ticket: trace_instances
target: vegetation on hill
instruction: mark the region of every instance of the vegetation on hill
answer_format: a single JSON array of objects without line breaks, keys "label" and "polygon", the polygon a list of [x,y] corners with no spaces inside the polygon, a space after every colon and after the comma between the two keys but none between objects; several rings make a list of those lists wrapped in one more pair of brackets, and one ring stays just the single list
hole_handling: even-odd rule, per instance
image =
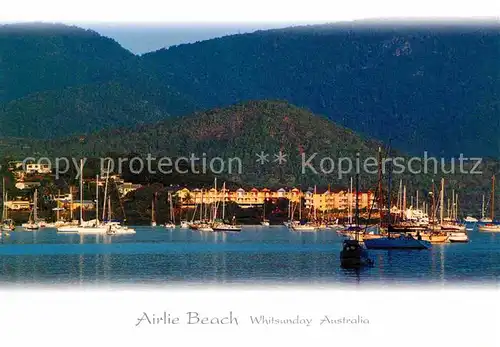
[{"label": "vegetation on hill", "polygon": [[191,44],[185,44],[144,55],[142,59],[145,66],[153,66],[157,75],[182,93],[190,95],[203,107],[217,107],[247,100],[264,99],[281,99],[324,115],[338,123],[356,131],[387,142],[391,140],[396,147],[412,153],[422,154],[426,150],[438,155],[482,155],[500,158],[500,70],[498,60],[500,56],[500,27],[496,24],[491,26],[481,25],[442,27],[407,26],[393,27],[324,25],[264,31],[224,37]]},{"label": "vegetation on hill", "polygon": [[[115,158],[115,170],[118,170],[118,158],[127,158],[122,167],[125,178],[130,181],[146,184],[159,183],[165,186],[211,187],[215,175],[220,181],[227,180],[233,187],[240,186],[247,188],[254,186],[272,188],[291,187],[311,188],[315,185],[321,188],[329,186],[333,189],[346,188],[350,178],[354,176],[358,152],[361,165],[361,189],[376,189],[378,177],[376,165],[369,168],[370,172],[365,172],[362,166],[365,159],[369,157],[377,158],[379,146],[386,156],[387,145],[362,136],[323,117],[281,101],[253,101],[181,117],[172,117],[160,122],[98,132],[87,136],[72,136],[62,140],[54,140],[30,142],[12,142],[13,149],[7,152],[23,155],[78,158],[83,156],[93,158],[109,156]],[[446,179],[448,188],[457,190],[464,197],[463,207],[479,206],[482,194],[489,194],[491,174],[500,172],[500,165],[495,161],[484,161],[480,168],[483,173],[479,175],[434,173],[432,164],[428,174],[394,173],[393,183],[396,187],[402,178],[408,187],[408,195],[417,188],[424,196],[431,188],[433,179],[437,187],[442,176]],[[189,169],[187,174],[176,172],[174,165],[176,158],[192,156],[199,158],[193,171],[185,160],[181,160],[181,170]],[[339,158],[349,158],[353,164],[353,169],[340,175]],[[159,159],[166,156],[172,160],[172,165],[163,167],[164,172],[173,168],[173,173],[162,174],[159,168]],[[130,159],[136,157],[143,158],[144,167],[140,173],[134,173],[139,169],[138,162],[130,168]],[[263,152],[268,155],[266,164],[259,164],[257,155]],[[315,171],[302,166],[314,153],[318,153],[310,162]],[[151,153],[151,168],[157,173],[147,173],[147,155]],[[276,155],[281,151],[285,156],[286,161],[279,165]],[[224,165],[223,170],[218,160],[211,167],[209,163],[216,157],[222,158]],[[391,156],[405,156],[407,162],[409,157],[392,149]],[[236,160],[229,165],[231,158],[241,158],[241,167]],[[348,170],[348,163],[344,161],[341,169]],[[445,167],[448,171],[451,165],[447,162]],[[206,165],[203,164],[202,158],[206,158]],[[384,175],[384,185],[388,176]],[[470,164],[464,168],[470,170]],[[455,169],[459,170],[457,161]]]}]

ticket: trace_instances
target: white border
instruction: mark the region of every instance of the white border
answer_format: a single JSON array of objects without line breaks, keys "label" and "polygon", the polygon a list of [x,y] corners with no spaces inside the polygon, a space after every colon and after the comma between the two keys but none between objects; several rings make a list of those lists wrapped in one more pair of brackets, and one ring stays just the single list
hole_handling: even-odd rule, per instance
[{"label": "white border", "polygon": [[[216,288],[181,288],[139,290],[132,288],[84,290],[77,287],[62,290],[58,287],[24,290],[18,287],[5,287],[0,290],[0,343],[5,346],[166,346],[376,346],[469,346],[488,347],[498,346],[497,332],[500,320],[499,282],[496,286],[471,290],[443,289],[439,287],[390,290],[384,288],[360,290],[333,288],[313,290],[309,287],[251,287],[239,287],[235,290]],[[287,24],[316,23],[373,18],[418,17],[464,18],[479,17],[500,17],[500,2],[495,0],[457,1],[437,1],[423,0],[410,3],[399,0],[361,1],[344,1],[340,2],[313,0],[305,2],[254,0],[236,2],[225,0],[201,1],[185,0],[181,1],[145,0],[134,2],[93,0],[71,1],[52,0],[34,1],[18,0],[1,4],[0,22],[35,21],[74,23],[97,22],[187,23],[281,22]],[[138,317],[145,311],[161,314],[164,310],[181,315],[189,309],[211,315],[223,314],[230,310],[243,317],[253,314],[269,314],[281,317],[312,316],[319,320],[325,313],[335,317],[363,315],[372,322],[367,326],[317,326],[307,327],[290,325],[269,327],[247,325],[233,326],[134,326]]]},{"label": "white border", "polygon": [[500,2],[493,0],[457,1],[445,1],[423,0],[410,2],[398,0],[354,0],[350,1],[310,0],[304,2],[257,0],[191,0],[175,1],[157,0],[123,1],[82,0],[78,1],[58,0],[16,0],[2,3],[0,14],[0,22],[27,21],[90,22],[114,22],[181,23],[190,22],[213,23],[255,22],[318,23],[376,18],[393,18],[402,17],[423,18],[432,17],[449,18],[500,17]]}]

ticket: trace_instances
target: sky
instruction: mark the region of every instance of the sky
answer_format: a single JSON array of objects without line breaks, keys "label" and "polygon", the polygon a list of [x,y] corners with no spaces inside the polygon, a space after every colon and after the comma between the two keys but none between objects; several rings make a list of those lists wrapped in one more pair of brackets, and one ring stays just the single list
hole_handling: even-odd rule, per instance
[{"label": "sky", "polygon": [[291,22],[289,23],[277,23],[273,24],[263,23],[231,24],[232,23],[222,24],[169,24],[157,25],[145,24],[123,24],[125,23],[112,24],[96,23],[98,24],[75,23],[74,25],[88,29],[92,29],[102,35],[113,39],[130,51],[135,54],[142,54],[163,48],[184,43],[190,43],[233,34],[252,32],[259,30],[288,27],[296,24]]},{"label": "sky", "polygon": [[[416,2],[403,2],[396,0],[352,0],[345,2],[337,2],[329,0],[311,0],[295,3],[285,0],[254,0],[250,2],[233,0],[184,0],[180,1],[148,0],[126,2],[119,0],[88,0],[84,1],[50,0],[39,1],[27,0],[17,0],[4,3],[0,12],[0,23],[45,21],[72,24],[92,29],[105,36],[111,37],[134,53],[139,54],[182,43],[188,43],[231,34],[250,32],[260,29],[280,28],[297,25],[352,21],[379,18],[400,18],[404,17],[427,18],[438,17],[443,18],[500,17],[500,1],[496,0],[452,1],[420,0]],[[170,23],[169,25],[156,23]]]}]

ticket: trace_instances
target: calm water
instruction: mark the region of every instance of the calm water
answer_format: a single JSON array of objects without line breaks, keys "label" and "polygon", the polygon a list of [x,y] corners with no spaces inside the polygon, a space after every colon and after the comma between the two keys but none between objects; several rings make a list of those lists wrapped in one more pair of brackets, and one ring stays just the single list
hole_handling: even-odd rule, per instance
[{"label": "calm water", "polygon": [[455,284],[459,282],[500,285],[500,234],[469,232],[471,242],[467,244],[434,245],[431,251],[369,251],[376,265],[359,271],[341,269],[339,261],[342,239],[333,231],[300,234],[279,226],[270,228],[249,226],[243,228],[242,233],[201,233],[196,231],[176,229],[172,231],[161,228],[137,227],[137,235],[98,236],[71,234],[58,234],[55,230],[49,229],[35,232],[17,231],[3,238],[0,248],[0,284],[52,283],[67,284],[95,284],[99,285],[144,283],[148,284],[193,283],[254,283],[373,284],[383,285],[390,284]]}]

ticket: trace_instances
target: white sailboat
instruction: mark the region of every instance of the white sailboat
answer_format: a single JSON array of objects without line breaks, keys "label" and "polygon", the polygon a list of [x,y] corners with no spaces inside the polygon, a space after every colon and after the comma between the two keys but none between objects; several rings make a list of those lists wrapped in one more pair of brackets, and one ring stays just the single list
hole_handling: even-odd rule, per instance
[{"label": "white sailboat", "polygon": [[35,189],[33,200],[33,206],[30,212],[30,214],[29,219],[27,223],[23,223],[22,226],[25,230],[38,230],[40,227],[38,223],[37,222],[38,217],[37,216],[37,207],[38,203],[37,201],[38,191],[39,190]]},{"label": "white sailboat", "polygon": [[[109,177],[111,160],[110,160],[107,167],[106,176],[104,196],[102,218],[103,222],[99,225],[107,229],[106,233],[109,235],[134,234],[136,233],[135,229],[129,227],[120,223],[120,222],[112,220],[112,213],[111,198],[108,194]],[[98,205],[96,208],[96,216],[98,209]],[[99,195],[98,190],[97,192],[97,198]],[[96,199],[97,203],[98,203],[98,198]],[[106,211],[107,213],[107,219],[106,216]]]},{"label": "white sailboat", "polygon": [[490,208],[490,218],[491,222],[479,225],[478,230],[482,232],[500,232],[500,224],[497,224],[493,223],[494,219],[495,209],[495,176],[492,176],[491,201]]},{"label": "white sailboat", "polygon": [[172,196],[171,192],[168,192],[169,211],[170,217],[170,218],[169,222],[165,223],[165,228],[169,229],[173,229],[176,227],[175,223],[175,219],[173,207],[173,203]]},{"label": "white sailboat", "polygon": [[[217,221],[217,206],[215,206],[213,214],[213,221],[211,227],[213,231],[234,232],[241,232],[241,226],[235,224],[235,218],[233,215],[233,224],[225,223],[225,194],[226,190],[224,181],[222,190],[223,194],[222,205],[222,217],[221,221]],[[216,178],[214,183],[215,189],[215,193],[217,190]]]},{"label": "white sailboat", "polygon": [[99,202],[99,176],[96,177],[96,217],[94,220],[84,221],[83,218],[83,160],[81,160],[80,195],[80,225],[77,229],[77,233],[82,234],[103,234],[107,232],[109,228],[107,226],[103,225],[99,222],[99,208],[98,210]]},{"label": "white sailboat", "polygon": [[446,223],[444,222],[443,213],[444,208],[443,204],[444,200],[444,178],[442,179],[441,202],[441,231],[446,232],[448,237],[448,241],[454,243],[465,243],[469,241],[465,225],[460,224],[456,222],[458,218],[458,193],[457,195],[453,189],[452,194],[451,206],[448,198],[448,222]]},{"label": "white sailboat", "polygon": [[483,193],[482,202],[481,219],[478,221],[481,223],[492,223],[493,221],[492,219],[485,216],[485,197]]}]

